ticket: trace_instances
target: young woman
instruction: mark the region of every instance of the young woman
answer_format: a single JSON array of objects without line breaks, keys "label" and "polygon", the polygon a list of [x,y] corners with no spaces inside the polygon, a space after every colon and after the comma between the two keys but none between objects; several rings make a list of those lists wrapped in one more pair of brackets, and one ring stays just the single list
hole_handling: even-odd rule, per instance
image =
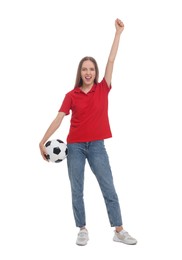
[{"label": "young woman", "polygon": [[46,160],[46,152],[44,144],[59,127],[64,117],[72,111],[70,130],[67,137],[68,155],[67,159],[68,171],[71,186],[72,196],[72,204],[75,221],[76,226],[80,228],[76,242],[77,245],[86,245],[88,241],[88,230],[86,229],[85,210],[83,197],[84,177],[84,170],[86,159],[91,169],[96,177],[103,195],[105,202],[110,223],[115,229],[113,240],[118,242],[122,242],[129,245],[137,243],[136,239],[130,236],[123,228],[121,213],[117,194],[114,187],[112,174],[107,153],[104,144],[104,139],[112,137],[109,123],[108,114],[108,95],[111,89],[111,82],[113,67],[119,44],[121,34],[124,28],[124,23],[120,20],[116,18],[115,23],[116,32],[106,66],[104,78],[98,83],[99,70],[95,59],[91,57],[84,57],[80,62],[78,67],[75,85],[74,89],[66,94],[58,113],[56,117],[48,128],[39,145],[43,159]]}]

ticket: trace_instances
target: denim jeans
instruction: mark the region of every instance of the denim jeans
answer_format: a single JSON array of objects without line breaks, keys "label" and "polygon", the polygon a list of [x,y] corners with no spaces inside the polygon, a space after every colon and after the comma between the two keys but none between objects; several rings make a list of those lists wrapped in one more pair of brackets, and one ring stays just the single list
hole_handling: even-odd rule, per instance
[{"label": "denim jeans", "polygon": [[118,197],[115,190],[113,179],[108,157],[103,140],[98,140],[100,141],[84,142],[67,144],[68,148],[67,165],[68,163],[68,172],[71,186],[72,200],[72,205],[75,222],[77,227],[82,227],[86,225],[85,213],[85,209],[83,197],[84,189],[84,172],[86,160],[88,161],[89,165],[97,180],[101,189],[106,206],[109,219],[111,226],[122,226],[122,220],[119,202]]}]

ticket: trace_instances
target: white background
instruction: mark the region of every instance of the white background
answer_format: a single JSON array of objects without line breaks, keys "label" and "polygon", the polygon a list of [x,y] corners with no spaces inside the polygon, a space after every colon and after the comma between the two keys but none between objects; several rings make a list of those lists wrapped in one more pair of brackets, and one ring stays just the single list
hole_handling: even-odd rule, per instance
[{"label": "white background", "polygon": [[[59,1],[53,0],[9,1],[1,0],[0,5],[0,116],[1,123],[0,176],[0,259],[52,260],[63,259],[83,259],[87,257],[99,259],[165,259],[181,259],[181,190],[182,126],[181,121],[182,103],[181,87],[182,47],[181,27],[182,23],[180,1],[156,0],[114,0],[103,1],[95,0],[89,1],[75,0]],[[47,128],[56,115],[65,94],[73,88],[78,63],[83,56],[89,55],[95,57],[100,69],[100,81],[103,76],[106,63],[115,32],[114,21],[117,17],[123,20],[125,26],[115,64],[109,102],[109,114],[113,137],[105,142],[108,151],[116,188],[120,201],[125,229],[139,241],[134,247],[112,242],[113,228],[110,227],[103,199],[95,178],[87,165],[85,176],[85,196],[87,224],[90,234],[90,241],[86,247],[77,247],[75,242],[78,231],[75,227],[71,206],[70,188],[67,173],[66,160],[59,164],[47,163],[41,159],[38,144]],[[53,137],[59,138],[65,141],[68,132],[70,117],[68,116]]]}]

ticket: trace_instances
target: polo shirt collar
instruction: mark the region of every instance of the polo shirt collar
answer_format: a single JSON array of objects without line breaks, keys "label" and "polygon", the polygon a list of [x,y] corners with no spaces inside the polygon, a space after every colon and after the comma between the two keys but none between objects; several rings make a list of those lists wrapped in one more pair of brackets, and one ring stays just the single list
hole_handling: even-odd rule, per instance
[{"label": "polo shirt collar", "polygon": [[[78,93],[82,93],[84,91],[81,91],[80,87],[76,87],[74,90],[74,92]],[[95,83],[87,94],[91,92],[95,92],[96,88],[96,84]]]}]

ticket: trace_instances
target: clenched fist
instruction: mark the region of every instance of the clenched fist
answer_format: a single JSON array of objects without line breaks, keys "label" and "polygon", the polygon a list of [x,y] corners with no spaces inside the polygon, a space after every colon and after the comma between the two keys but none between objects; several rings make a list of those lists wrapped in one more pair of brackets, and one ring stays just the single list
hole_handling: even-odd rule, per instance
[{"label": "clenched fist", "polygon": [[116,31],[120,33],[122,33],[122,32],[124,29],[124,24],[120,19],[116,19],[115,22]]}]

